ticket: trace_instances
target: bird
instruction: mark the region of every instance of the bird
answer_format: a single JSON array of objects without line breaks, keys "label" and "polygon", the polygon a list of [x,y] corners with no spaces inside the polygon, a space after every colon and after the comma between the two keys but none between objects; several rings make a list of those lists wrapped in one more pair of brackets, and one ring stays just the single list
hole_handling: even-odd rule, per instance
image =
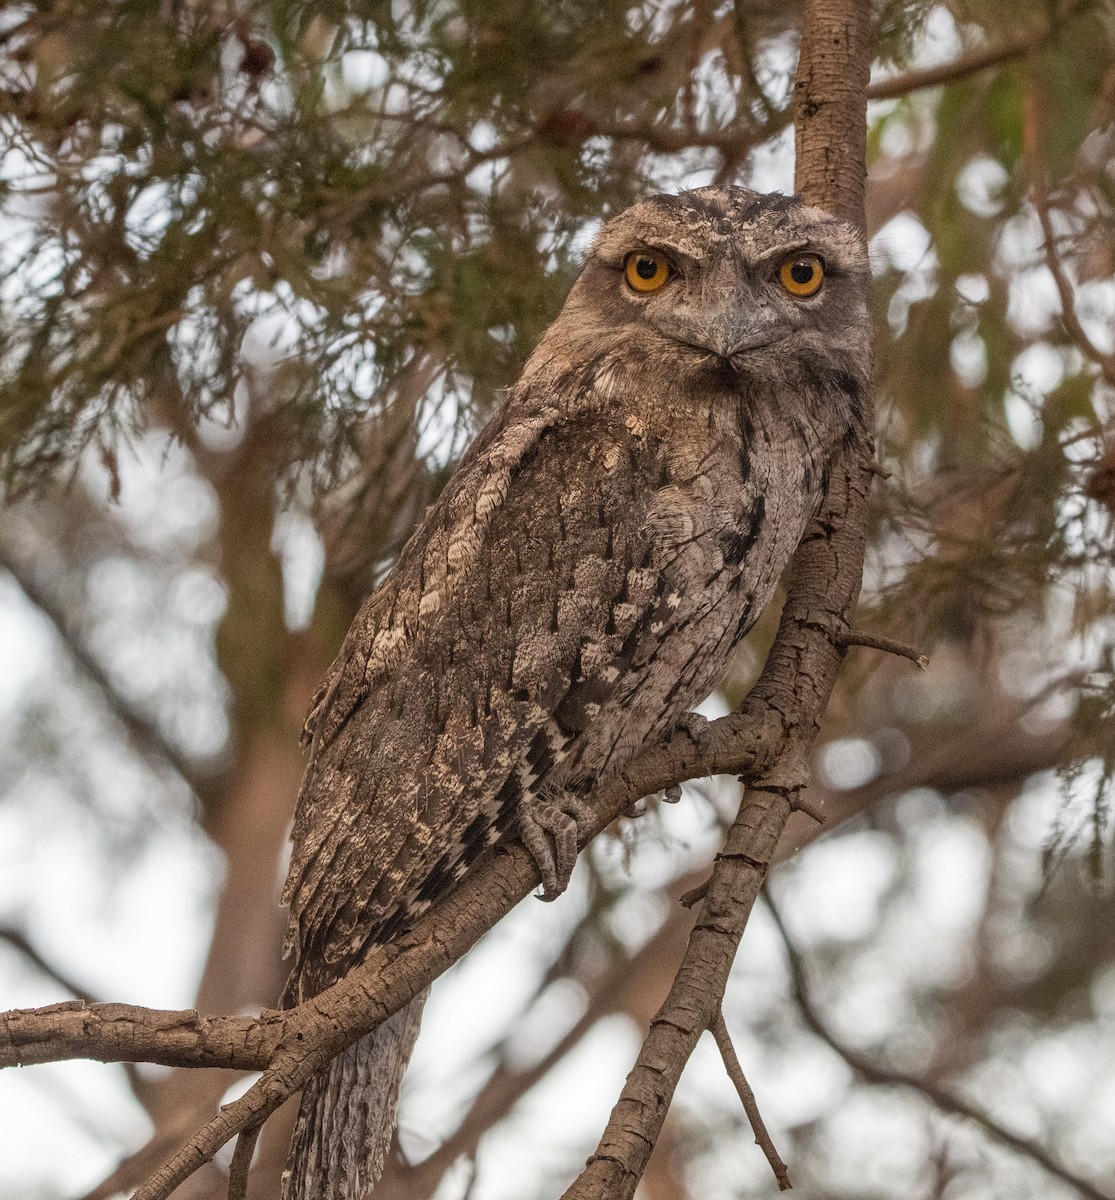
[{"label": "bird", "polygon": [[[734,649],[761,614],[820,503],[834,464],[863,435],[871,360],[867,249],[858,231],[798,197],[711,186],[643,199],[602,225],[561,310],[382,582],[363,604],[312,703],[305,730],[310,756],[296,808],[286,886],[292,971],[283,1003],[290,1006],[316,995],[439,901],[493,843],[520,838],[537,866],[544,899],[558,896],[569,880],[594,791],[644,748],[680,727],[694,729],[692,712],[725,673]],[[323,1068],[304,1088],[284,1181],[284,1200],[364,1200],[382,1172],[393,1134],[400,1079],[417,1033],[421,997]]]}]

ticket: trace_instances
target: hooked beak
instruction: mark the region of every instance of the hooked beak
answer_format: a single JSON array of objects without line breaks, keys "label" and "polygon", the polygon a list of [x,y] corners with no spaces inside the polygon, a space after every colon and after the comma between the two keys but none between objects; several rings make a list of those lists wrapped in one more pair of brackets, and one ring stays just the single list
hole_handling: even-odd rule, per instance
[{"label": "hooked beak", "polygon": [[737,303],[694,318],[685,331],[685,341],[694,348],[708,352],[729,363],[742,356],[770,346],[785,337],[789,331],[773,312],[760,305],[743,308]]},{"label": "hooked beak", "polygon": [[786,331],[778,330],[762,325],[741,329],[737,323],[732,327],[722,327],[706,331],[704,338],[689,342],[694,348],[710,352],[728,362],[740,356],[771,346],[786,336]]}]

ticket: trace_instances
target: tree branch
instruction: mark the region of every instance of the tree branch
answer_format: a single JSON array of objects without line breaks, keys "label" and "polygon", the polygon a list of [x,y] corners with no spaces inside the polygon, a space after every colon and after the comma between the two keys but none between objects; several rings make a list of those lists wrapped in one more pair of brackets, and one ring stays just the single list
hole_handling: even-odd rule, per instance
[{"label": "tree branch", "polygon": [[1087,0],[1073,0],[1059,4],[1053,17],[1043,26],[1016,34],[1000,43],[971,51],[947,63],[927,68],[915,70],[875,81],[867,89],[867,97],[873,100],[898,98],[919,90],[953,83],[988,69],[1034,53],[1054,41],[1067,21],[1086,5]]},{"label": "tree branch", "polygon": [[794,995],[806,1026],[844,1060],[855,1073],[871,1084],[906,1088],[917,1092],[942,1112],[972,1121],[994,1139],[1034,1161],[1052,1175],[1075,1189],[1090,1200],[1113,1200],[1112,1194],[1104,1191],[1069,1171],[1038,1144],[1006,1129],[980,1108],[922,1078],[883,1066],[841,1042],[826,1025],[812,1001],[801,957],[789,933],[778,907],[768,892],[765,896],[766,903],[784,942]]},{"label": "tree branch", "polygon": [[787,791],[761,787],[749,789],[715,865],[710,883],[669,995],[657,1013],[599,1143],[583,1172],[564,1194],[563,1200],[622,1200],[633,1196],[660,1131],[678,1080],[702,1033],[713,1022],[740,939],[791,806]]},{"label": "tree branch", "polygon": [[844,646],[859,646],[875,649],[908,659],[922,670],[928,669],[929,658],[926,653],[913,646],[893,638],[852,630],[844,638]]},{"label": "tree branch", "polygon": [[718,1012],[710,1028],[722,1057],[726,1071],[736,1090],[753,1131],[756,1143],[762,1150],[775,1175],[780,1191],[790,1190],[792,1186],[788,1169],[778,1153],[763,1120],[753,1091],[747,1081],[732,1042],[722,1013]]},{"label": "tree branch", "polygon": [[269,1011],[259,1017],[202,1015],[192,1010],[159,1010],[117,1003],[87,1004],[79,1000],[32,1009],[14,1010],[0,1014],[0,1068],[81,1058],[107,1062],[144,1062],[183,1067],[215,1067],[257,1071],[266,1068],[282,1042],[292,1013]]},{"label": "tree branch", "polygon": [[1026,75],[1023,91],[1023,145],[1029,179],[1030,199],[1041,225],[1046,263],[1055,283],[1060,301],[1062,321],[1068,334],[1084,356],[1098,366],[1107,383],[1115,388],[1115,354],[1106,353],[1097,346],[1084,328],[1077,313],[1075,291],[1058,251],[1058,240],[1053,225],[1046,182],[1044,177],[1042,123],[1040,104],[1032,78]]},{"label": "tree branch", "polygon": [[[586,991],[587,1005],[578,1020],[539,1060],[520,1070],[507,1067],[505,1055],[473,1100],[457,1129],[428,1157],[412,1165],[393,1159],[377,1185],[376,1200],[424,1200],[433,1195],[447,1170],[463,1156],[473,1157],[483,1135],[508,1113],[515,1104],[570,1053],[599,1022],[612,1013],[624,1012],[639,1023],[647,1006],[657,1007],[655,997],[663,965],[679,960],[688,933],[687,913],[673,906],[657,931],[632,955],[618,951],[602,974],[549,975],[538,991],[558,977],[573,978]],[[685,890],[695,876],[690,874],[668,885],[671,897]]]},{"label": "tree branch", "polygon": [[[258,1017],[204,1016],[192,1011],[163,1011],[118,1004],[90,1005],[74,1002],[0,1016],[0,1067],[81,1057],[109,1061],[148,1061],[167,1065],[264,1070],[264,1076],[241,1098],[224,1109],[136,1196],[165,1196],[239,1131],[261,1123],[315,1071],[404,1005],[471,948],[488,929],[539,883],[533,859],[519,843],[512,843],[488,856],[451,894],[394,944],[378,948],[343,980],[305,1004],[286,1012],[268,1011]],[[637,798],[692,778],[721,773],[749,773],[772,753],[784,736],[782,717],[763,703],[751,703],[744,711],[711,723],[707,741],[699,747],[683,732],[643,753],[593,797],[595,820],[584,841],[597,835]]]}]

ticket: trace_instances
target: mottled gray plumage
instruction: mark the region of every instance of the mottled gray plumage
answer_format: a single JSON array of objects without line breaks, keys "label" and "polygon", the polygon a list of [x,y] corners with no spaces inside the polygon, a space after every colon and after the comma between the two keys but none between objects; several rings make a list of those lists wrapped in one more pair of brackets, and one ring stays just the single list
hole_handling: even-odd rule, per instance
[{"label": "mottled gray plumage", "polygon": [[[818,504],[833,456],[858,428],[869,361],[866,252],[856,232],[796,200],[733,188],[709,188],[637,204],[604,227],[560,315],[380,588],[366,601],[316,699],[306,726],[312,753],[298,805],[286,893],[295,961],[287,1002],[315,994],[428,908],[500,837],[522,836],[538,861],[548,895],[562,889],[572,860],[577,817],[593,786],[669,730],[716,685],[734,648],[760,613]],[[287,1194],[298,1199],[364,1197],[378,1176],[402,1068],[417,1019],[418,1006],[354,1048],[305,1092]],[[809,253],[824,261],[824,284],[807,299],[790,295],[778,273],[786,259]],[[651,250],[666,257],[672,274],[657,291],[639,292],[624,275],[628,255]],[[370,1063],[393,1053],[400,1060],[388,1086],[364,1087]]]}]

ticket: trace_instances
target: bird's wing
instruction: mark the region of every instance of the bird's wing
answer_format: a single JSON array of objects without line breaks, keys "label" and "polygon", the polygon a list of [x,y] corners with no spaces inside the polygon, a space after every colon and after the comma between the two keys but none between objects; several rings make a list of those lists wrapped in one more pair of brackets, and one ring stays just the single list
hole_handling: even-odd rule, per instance
[{"label": "bird's wing", "polygon": [[518,802],[599,710],[663,603],[663,580],[645,523],[655,491],[655,446],[632,435],[617,415],[593,411],[566,419],[555,410],[517,414],[513,405],[476,444],[407,547],[392,573],[361,611],[311,713],[312,757],[298,802],[292,860],[284,898],[290,905],[289,947],[296,951],[295,994],[309,995],[337,977],[373,943],[386,940],[446,892],[481,852],[514,823]]}]

